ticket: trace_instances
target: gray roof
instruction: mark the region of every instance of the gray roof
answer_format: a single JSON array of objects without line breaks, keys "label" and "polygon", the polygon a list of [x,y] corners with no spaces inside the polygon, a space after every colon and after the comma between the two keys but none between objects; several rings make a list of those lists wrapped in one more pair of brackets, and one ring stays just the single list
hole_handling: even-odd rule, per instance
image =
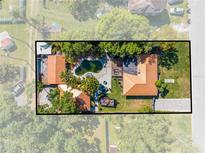
[{"label": "gray roof", "polygon": [[136,13],[145,15],[149,16],[150,14],[150,16],[159,15],[165,8],[166,10],[167,1],[168,0],[128,0],[128,10],[133,13]]}]

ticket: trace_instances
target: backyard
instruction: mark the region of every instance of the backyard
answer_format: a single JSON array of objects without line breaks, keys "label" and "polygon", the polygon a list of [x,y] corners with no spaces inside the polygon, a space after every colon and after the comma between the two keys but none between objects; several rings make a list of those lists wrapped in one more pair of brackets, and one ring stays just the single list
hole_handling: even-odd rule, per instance
[{"label": "backyard", "polygon": [[116,108],[108,107],[102,107],[101,106],[102,110],[98,112],[107,112],[105,113],[113,112],[117,113],[118,112],[141,112],[139,113],[146,112],[150,112],[152,111],[151,102],[152,100],[148,98],[144,99],[140,98],[133,99],[135,98],[129,99],[122,95],[122,88],[120,84],[117,79],[112,79],[112,88],[111,93],[108,93],[108,97],[115,100],[117,103],[117,104]]},{"label": "backyard", "polygon": [[97,60],[90,61],[88,60],[83,60],[79,67],[77,67],[77,69],[75,71],[76,75],[82,75],[88,72],[98,73],[102,68],[103,67],[101,62]]}]

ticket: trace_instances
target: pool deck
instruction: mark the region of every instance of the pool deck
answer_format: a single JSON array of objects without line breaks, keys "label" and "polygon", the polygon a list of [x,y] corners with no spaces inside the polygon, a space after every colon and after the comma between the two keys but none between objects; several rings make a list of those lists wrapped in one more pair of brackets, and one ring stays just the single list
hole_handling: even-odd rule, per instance
[{"label": "pool deck", "polygon": [[[81,76],[79,76],[75,74],[75,70],[79,65],[79,64],[75,66],[75,67],[72,71],[72,73],[75,75],[73,76],[79,77],[81,78],[86,77],[87,74],[90,73],[99,81],[99,83],[103,85],[109,89],[111,89],[111,85],[112,73],[112,62],[108,56],[107,58],[107,63],[104,63],[103,66],[102,70],[99,72],[98,73],[88,72]],[[104,81],[108,82],[107,83],[105,86]]]}]

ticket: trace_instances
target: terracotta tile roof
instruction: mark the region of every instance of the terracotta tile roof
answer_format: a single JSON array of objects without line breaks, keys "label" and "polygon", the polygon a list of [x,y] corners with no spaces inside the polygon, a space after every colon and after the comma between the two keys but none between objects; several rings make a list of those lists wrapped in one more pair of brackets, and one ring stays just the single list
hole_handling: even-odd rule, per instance
[{"label": "terracotta tile roof", "polygon": [[130,74],[126,72],[123,71],[123,95],[128,96],[156,96],[158,91],[155,85],[155,83],[158,79],[158,70],[157,59],[157,55],[151,54],[153,55],[144,55],[140,56],[140,61],[137,67],[137,70],[138,68],[140,72],[137,74]]},{"label": "terracotta tile roof", "polygon": [[58,85],[58,87],[60,91],[60,95],[63,96],[64,92],[67,91],[73,94],[73,98],[75,98],[78,104],[80,110],[83,111],[90,111],[90,96],[77,89],[72,89],[71,87],[67,87],[67,85],[61,84],[63,85]]},{"label": "terracotta tile roof", "polygon": [[76,100],[78,103],[78,105],[81,111],[90,111],[90,96],[86,95],[85,93],[81,93],[77,98],[76,96]]},{"label": "terracotta tile roof", "polygon": [[66,67],[65,66],[65,57],[61,55],[51,55],[49,56],[48,57],[48,78],[47,76],[48,80],[48,84],[61,84],[63,83],[60,77],[60,74],[65,71]]}]

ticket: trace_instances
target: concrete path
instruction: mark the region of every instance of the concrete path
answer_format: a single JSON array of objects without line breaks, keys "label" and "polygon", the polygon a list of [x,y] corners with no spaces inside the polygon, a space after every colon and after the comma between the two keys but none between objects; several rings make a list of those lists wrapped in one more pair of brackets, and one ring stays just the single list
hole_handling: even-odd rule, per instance
[{"label": "concrete path", "polygon": [[155,103],[155,111],[163,111],[178,112],[191,112],[191,103],[190,98],[183,98],[181,99],[157,99]]}]

